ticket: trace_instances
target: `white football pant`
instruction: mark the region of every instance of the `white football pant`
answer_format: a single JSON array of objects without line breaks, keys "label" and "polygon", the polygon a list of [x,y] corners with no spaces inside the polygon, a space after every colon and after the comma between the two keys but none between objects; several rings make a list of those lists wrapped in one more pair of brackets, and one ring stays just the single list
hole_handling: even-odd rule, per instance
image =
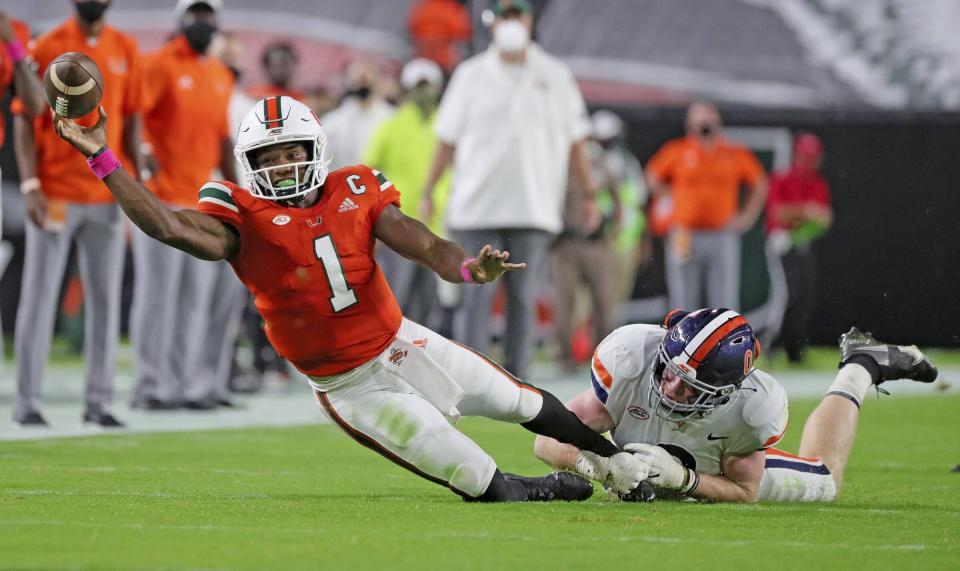
[{"label": "white football pant", "polygon": [[771,447],[766,452],[766,462],[758,497],[759,501],[798,502],[830,502],[836,499],[837,493],[836,484],[828,468],[817,458],[804,458],[790,454]]},{"label": "white football pant", "polygon": [[467,496],[476,497],[486,491],[497,467],[495,461],[471,439],[453,427],[448,419],[455,420],[456,415],[480,416],[515,423],[531,421],[541,411],[543,400],[538,389],[522,383],[493,362],[473,350],[449,340],[421,325],[404,319],[394,342],[377,358],[349,372],[331,377],[310,379],[327,417],[351,437],[392,461],[424,478]]}]

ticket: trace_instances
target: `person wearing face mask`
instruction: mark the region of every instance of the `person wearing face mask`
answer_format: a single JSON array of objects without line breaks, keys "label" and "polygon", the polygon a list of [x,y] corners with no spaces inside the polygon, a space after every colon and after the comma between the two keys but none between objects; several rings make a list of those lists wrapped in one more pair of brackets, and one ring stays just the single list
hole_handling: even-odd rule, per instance
[{"label": "person wearing face mask", "polygon": [[[176,209],[191,207],[196,201],[196,189],[218,168],[225,179],[236,180],[236,164],[233,156],[228,115],[229,103],[233,88],[233,75],[224,63],[208,54],[218,30],[219,16],[223,8],[222,0],[179,0],[174,10],[180,30],[163,48],[145,58],[142,87],[146,140],[152,148],[157,166],[145,184],[165,204]],[[175,408],[208,409],[231,404],[226,399],[226,376],[215,380],[203,358],[222,352],[223,332],[209,334],[209,320],[219,298],[217,278],[223,268],[162,246],[140,230],[134,230],[135,285],[131,318],[131,339],[135,356],[133,406],[145,410],[166,410]]]},{"label": "person wearing face mask", "polygon": [[[124,252],[124,224],[119,208],[86,165],[54,132],[52,114],[45,110],[36,116],[35,102],[18,98],[13,101],[15,147],[27,215],[24,269],[15,333],[17,392],[13,421],[23,427],[47,427],[41,408],[41,386],[53,331],[62,280],[72,246],[76,246],[84,292],[84,360],[86,364],[85,424],[116,429],[124,425],[112,415],[111,406],[117,340],[120,322],[120,297]],[[107,132],[107,139],[139,172],[140,156],[139,86],[135,79],[139,58],[136,41],[104,22],[111,0],[73,0],[74,16],[37,39],[31,53],[41,77],[54,59],[65,52],[81,52],[95,60],[102,74],[104,90],[101,105],[115,120]],[[88,126],[96,122],[96,111],[78,121]]]},{"label": "person wearing face mask", "polygon": [[[698,307],[709,305],[736,308],[740,306],[740,236],[753,226],[762,211],[767,193],[767,180],[762,166],[750,150],[723,137],[721,118],[715,106],[706,102],[696,102],[688,107],[686,119],[687,136],[667,142],[652,158],[646,168],[648,186],[655,197],[662,198],[669,196],[673,203],[673,219],[666,247],[666,263],[669,304],[674,307]],[[740,208],[740,185],[747,187],[747,198]],[[705,301],[700,295],[704,290],[706,294]]]},{"label": "person wearing face mask", "polygon": [[[586,143],[590,128],[585,105],[570,69],[531,40],[533,9],[527,0],[502,0],[494,4],[493,40],[489,49],[464,61],[454,72],[437,114],[436,130],[439,140],[424,191],[423,212],[428,218],[436,208],[434,193],[439,178],[451,164],[453,172],[452,190],[444,220],[456,240],[471,246],[488,243],[510,248],[513,256],[529,265],[525,274],[505,276],[507,294],[505,347],[507,368],[522,378],[527,375],[534,342],[534,301],[542,287],[549,244],[563,229],[562,211],[569,167],[582,191],[581,232],[592,233],[600,224]],[[461,288],[461,304],[454,321],[454,337],[485,352],[491,343],[489,326],[495,289]]]},{"label": "person wearing face mask", "polygon": [[819,139],[811,133],[802,133],[795,138],[792,166],[772,174],[770,186],[770,194],[766,209],[767,249],[771,279],[772,297],[776,302],[767,332],[774,344],[782,346],[791,362],[802,362],[808,339],[809,320],[815,306],[817,283],[817,261],[812,246],[829,228],[833,218],[829,186],[819,171],[823,155],[823,148]]},{"label": "person wearing face mask", "polygon": [[331,169],[339,168],[360,163],[363,155],[375,130],[394,113],[394,107],[385,101],[380,89],[381,71],[376,63],[368,60],[359,59],[353,61],[347,66],[345,74],[345,91],[340,105],[322,117],[322,122],[330,140],[329,150],[331,161]]},{"label": "person wearing face mask", "polygon": [[[405,93],[405,101],[393,116],[380,125],[364,155],[363,163],[384,172],[389,172],[395,184],[404,190],[401,211],[414,218],[418,217],[421,204],[421,190],[426,179],[431,157],[437,142],[433,129],[437,106],[443,85],[443,76],[440,67],[430,60],[419,58],[405,64],[400,73],[400,83]],[[405,258],[388,248],[377,248],[377,260],[405,314],[414,321],[430,326],[434,325],[437,303],[437,279],[431,271]],[[435,234],[443,235],[442,223],[437,215],[430,219],[421,219]],[[437,193],[445,197],[449,181],[443,180]]]},{"label": "person wearing face mask", "polygon": [[284,96],[302,100],[303,92],[293,88],[293,82],[297,73],[299,61],[298,55],[293,45],[285,41],[278,41],[267,46],[263,51],[261,61],[263,71],[269,81],[264,84],[254,86],[247,89],[247,94],[254,102],[271,96]]}]

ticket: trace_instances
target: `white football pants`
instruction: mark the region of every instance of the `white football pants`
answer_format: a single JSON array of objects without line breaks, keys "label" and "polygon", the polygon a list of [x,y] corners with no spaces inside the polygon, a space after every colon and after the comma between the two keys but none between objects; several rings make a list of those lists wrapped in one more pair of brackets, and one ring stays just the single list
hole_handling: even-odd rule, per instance
[{"label": "white football pants", "polygon": [[[488,487],[497,467],[493,459],[468,437],[453,427],[448,419],[460,414],[485,417],[515,423],[531,421],[542,408],[542,397],[537,389],[521,382],[481,354],[447,339],[429,329],[404,318],[393,343],[377,358],[349,372],[331,377],[310,379],[317,397],[327,417],[355,440],[401,466],[428,480],[450,488],[457,493],[473,497],[481,495]],[[445,408],[437,402],[455,403],[455,409]],[[404,362],[414,365],[404,369]],[[426,380],[417,376],[430,375]],[[451,397],[449,387],[456,393]]]},{"label": "white football pants", "polygon": [[804,458],[790,454],[771,447],[766,452],[766,462],[758,497],[759,501],[798,502],[830,502],[836,499],[837,493],[836,484],[828,468],[817,458]]}]

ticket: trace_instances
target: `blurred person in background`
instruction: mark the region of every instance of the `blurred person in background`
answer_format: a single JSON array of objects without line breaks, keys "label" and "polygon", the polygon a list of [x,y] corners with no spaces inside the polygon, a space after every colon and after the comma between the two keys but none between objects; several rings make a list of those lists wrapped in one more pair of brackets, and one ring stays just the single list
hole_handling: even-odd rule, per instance
[{"label": "blurred person in background", "polygon": [[[443,85],[443,76],[440,67],[430,60],[419,58],[405,64],[400,74],[400,83],[405,93],[405,101],[393,116],[386,120],[375,132],[363,160],[364,164],[391,174],[392,179],[398,187],[404,189],[401,211],[417,219],[422,208],[421,197],[437,141],[434,126],[436,111]],[[437,278],[431,270],[405,258],[388,247],[377,248],[377,259],[405,315],[414,321],[433,328],[437,306]],[[442,222],[436,212],[431,219],[421,219],[435,234],[443,236]],[[448,176],[436,186],[435,200],[444,202],[449,184]]]},{"label": "blurred person in background", "polygon": [[394,108],[384,100],[380,76],[382,72],[377,64],[369,60],[359,59],[351,62],[347,67],[345,74],[345,94],[339,106],[322,117],[322,123],[329,137],[330,145],[331,170],[360,163],[373,134],[380,124],[393,114]]},{"label": "blurred person in background", "polygon": [[812,246],[831,226],[833,215],[831,207],[829,186],[819,171],[823,156],[822,143],[814,134],[802,133],[795,139],[792,165],[786,170],[775,172],[771,177],[769,198],[767,204],[767,247],[773,298],[780,302],[775,305],[774,314],[768,324],[770,337],[779,339],[773,343],[782,346],[791,362],[801,362],[808,342],[809,321],[815,305],[818,282],[817,262]]},{"label": "blurred person in background", "polygon": [[438,64],[448,76],[462,58],[462,46],[471,39],[472,29],[469,12],[462,1],[454,0],[420,0],[411,7],[408,20],[409,30],[416,57],[428,59]]},{"label": "blurred person in background", "polygon": [[[4,11],[0,10],[0,70],[0,90],[5,95],[11,93],[22,102],[24,113],[31,119],[47,111],[40,80],[30,66],[31,60],[26,50],[30,37],[30,30],[25,23],[8,17]],[[0,114],[0,148],[6,143],[6,127],[3,114]],[[2,225],[0,225],[0,240],[2,240]],[[2,273],[4,264],[0,264],[0,276]],[[2,201],[0,201],[0,213],[2,213]]]},{"label": "blurred person in background", "polygon": [[[176,209],[188,208],[196,203],[196,191],[218,167],[226,179],[237,180],[227,109],[233,89],[233,75],[224,63],[207,55],[218,29],[222,0],[180,0],[174,9],[179,31],[163,48],[145,58],[142,88],[146,138],[155,154],[155,169],[147,185],[164,204]],[[174,408],[207,409],[230,404],[225,396],[226,386],[202,372],[204,358],[212,352],[220,354],[223,332],[210,338],[208,331],[210,316],[219,293],[216,289],[220,265],[203,261],[165,246],[137,228],[134,232],[135,287],[131,320],[131,336],[135,358],[132,406],[146,410],[165,410]]]},{"label": "blurred person in background", "polygon": [[286,96],[300,100],[304,97],[302,92],[293,88],[292,86],[298,70],[299,57],[293,45],[285,41],[277,41],[268,45],[263,51],[261,61],[263,71],[268,79],[268,83],[254,86],[247,89],[247,94],[254,102],[272,96]]},{"label": "blurred person in background", "polygon": [[[30,118],[46,112],[46,107],[39,78],[30,67],[30,60],[25,48],[30,38],[30,30],[23,22],[10,18],[0,9],[0,65],[0,90],[5,95],[12,91],[12,95],[20,99],[24,104],[24,110]],[[0,196],[0,277],[2,277],[13,254],[13,249],[8,243],[3,241],[2,214],[2,196]],[[0,113],[0,149],[4,146],[6,139],[6,127],[2,113]],[[5,359],[6,351],[3,340],[2,328],[0,328],[0,363]]]},{"label": "blurred person in background", "polygon": [[[649,235],[646,231],[646,218],[644,211],[648,198],[647,188],[640,162],[626,144],[626,128],[621,118],[611,111],[602,109],[591,114],[591,132],[599,155],[595,160],[605,180],[598,182],[598,188],[603,184],[614,189],[620,200],[620,213],[618,219],[618,231],[614,236],[614,247],[616,259],[613,275],[614,285],[614,303],[627,295],[635,280],[638,265],[649,258]],[[599,193],[598,199],[603,207],[605,194]]]},{"label": "blurred person in background", "polygon": [[307,90],[302,101],[319,117],[324,116],[336,107],[337,103],[335,98],[329,89],[323,86],[319,86]]},{"label": "blurred person in background", "polygon": [[613,171],[601,141],[610,145],[618,134],[610,116],[598,112],[601,131],[597,130],[597,121],[592,121],[591,141],[588,146],[592,169],[592,178],[596,185],[596,198],[603,221],[594,231],[587,233],[582,230],[581,217],[581,189],[574,178],[569,178],[564,211],[564,228],[552,246],[550,259],[555,297],[555,326],[561,363],[566,370],[575,369],[576,361],[573,343],[574,331],[577,326],[577,295],[583,285],[587,289],[590,302],[588,315],[592,333],[591,344],[599,343],[610,331],[617,275],[614,240],[619,231],[623,209],[620,195],[621,173]]},{"label": "blurred person in background", "polygon": [[[247,306],[252,306],[252,300],[228,264],[218,264],[213,289],[213,294],[205,338],[211,343],[198,362],[198,369],[192,377],[209,379],[209,386],[216,387],[208,393],[216,397],[208,397],[207,401],[226,406],[232,405],[226,395],[228,389],[234,390],[236,348],[239,337],[246,329]],[[234,81],[228,108],[229,132],[233,144],[243,117],[255,103],[239,84],[242,75],[245,50],[242,39],[234,32],[219,30],[208,50],[208,56],[218,59],[231,71]],[[266,343],[262,328],[262,321],[256,310],[252,309],[250,329],[257,330]],[[223,179],[223,173],[216,169],[213,175]],[[235,170],[243,167],[235,160]]]},{"label": "blurred person in background", "polygon": [[[289,380],[285,362],[272,347],[267,339],[262,318],[254,306],[252,298],[227,264],[219,264],[214,291],[221,292],[214,301],[208,328],[208,339],[222,339],[221,351],[209,351],[204,362],[205,374],[213,378],[217,387],[227,386],[232,392],[245,393],[255,392],[263,388],[266,372],[275,371],[284,384]],[[242,64],[245,59],[245,49],[241,38],[234,32],[220,31],[211,46],[214,55],[231,69],[235,82],[229,105],[229,129],[234,143],[241,121],[256,102],[239,84],[242,74]],[[254,88],[254,92],[268,91],[289,96],[285,88],[292,80],[292,71],[296,65],[296,56],[289,44],[277,42],[265,48],[261,60],[265,72],[271,83]],[[249,344],[252,357],[248,367],[237,350],[237,340],[242,334]],[[246,187],[246,181],[238,181],[238,185]],[[225,396],[221,396],[222,402],[228,402]]]},{"label": "blurred person in background", "polygon": [[[44,367],[49,354],[62,282],[72,245],[76,245],[83,288],[84,314],[84,354],[86,385],[84,423],[112,429],[124,426],[110,412],[120,320],[120,295],[124,253],[124,223],[119,207],[82,159],[54,133],[52,114],[45,111],[33,118],[37,103],[31,98],[13,102],[15,147],[27,215],[31,223],[26,224],[26,250],[15,334],[17,394],[13,420],[20,426],[47,426],[39,408]],[[75,16],[37,39],[32,54],[41,77],[54,58],[69,50],[84,53],[96,62],[102,74],[105,88],[101,105],[116,120],[108,130],[108,141],[117,147],[136,169],[140,161],[139,85],[135,78],[139,55],[136,40],[105,24],[104,16],[111,3],[107,0],[74,0]],[[91,125],[97,112],[80,120]]]},{"label": "blurred person in background", "polygon": [[[695,101],[688,109],[686,119],[687,136],[667,142],[651,159],[646,170],[649,187],[655,195],[671,194],[673,205],[672,225],[666,249],[667,282],[671,307],[694,308],[706,305],[735,308],[740,306],[741,235],[751,228],[762,211],[767,193],[767,180],[762,166],[750,150],[725,138],[723,134],[720,114],[713,104]],[[744,206],[740,208],[740,187],[746,185],[748,193]]]},{"label": "blurred person in background", "polygon": [[[509,248],[515,259],[527,263],[527,271],[504,276],[507,295],[505,348],[507,369],[521,377],[527,376],[534,343],[534,301],[541,287],[550,242],[563,229],[562,210],[570,165],[582,191],[584,233],[591,234],[600,225],[586,144],[590,128],[584,102],[570,69],[531,41],[534,17],[530,4],[526,0],[502,1],[494,5],[493,42],[486,52],[469,58],[456,69],[439,107],[436,129],[439,140],[424,193],[424,215],[428,220],[434,209],[433,194],[438,180],[452,162],[454,182],[444,221],[454,237],[471,250],[488,243],[497,248]],[[454,337],[484,353],[490,345],[490,324],[495,288],[461,287],[462,299],[454,323]]]}]

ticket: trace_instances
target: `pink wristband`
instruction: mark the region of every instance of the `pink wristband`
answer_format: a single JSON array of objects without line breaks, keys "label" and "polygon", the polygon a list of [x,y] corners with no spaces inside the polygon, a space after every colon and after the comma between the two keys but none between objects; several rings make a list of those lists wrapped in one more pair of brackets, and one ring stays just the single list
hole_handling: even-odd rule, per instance
[{"label": "pink wristband", "polygon": [[101,180],[121,167],[121,163],[108,148],[105,146],[96,153],[87,159],[87,163],[95,175]]},{"label": "pink wristband", "polygon": [[472,263],[477,262],[477,258],[467,258],[462,262],[461,267],[461,276],[463,279],[464,283],[468,283],[475,284],[477,283],[472,274],[467,266]]},{"label": "pink wristband", "polygon": [[15,40],[6,44],[6,49],[9,56],[13,63],[16,64],[25,59],[27,54],[24,48],[20,42]]}]

